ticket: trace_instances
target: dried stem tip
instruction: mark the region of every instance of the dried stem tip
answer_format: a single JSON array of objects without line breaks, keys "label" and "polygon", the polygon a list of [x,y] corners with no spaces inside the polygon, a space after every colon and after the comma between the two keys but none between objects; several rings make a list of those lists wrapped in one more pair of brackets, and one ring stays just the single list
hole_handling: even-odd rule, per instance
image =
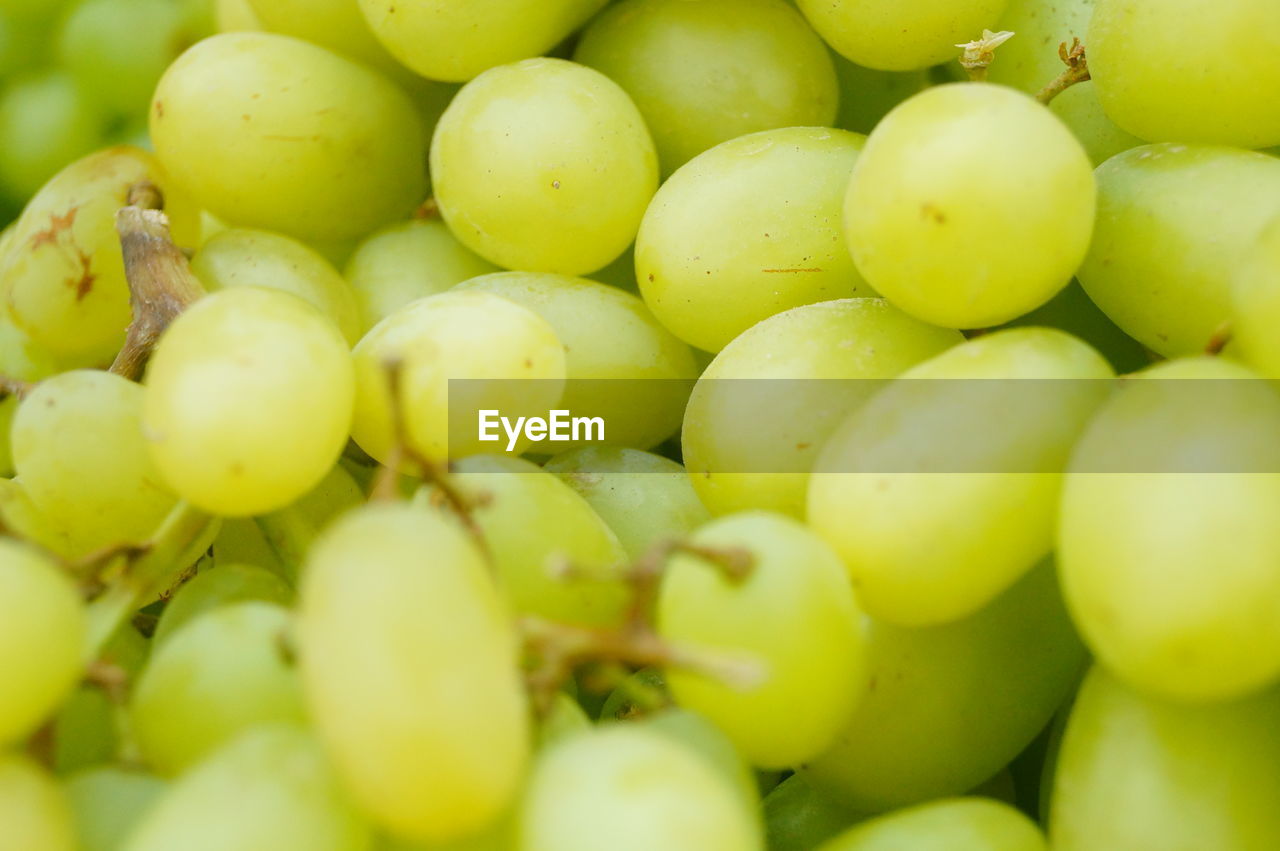
[{"label": "dried stem tip", "polygon": [[1091,76],[1088,66],[1085,47],[1076,37],[1069,48],[1065,42],[1060,44],[1058,54],[1066,69],[1054,80],[1047,85],[1035,96],[1040,103],[1047,105],[1058,95],[1075,84],[1089,80]]},{"label": "dried stem tip", "polygon": [[996,49],[1016,34],[1010,31],[993,32],[984,29],[982,37],[972,42],[955,45],[964,50],[959,63],[968,73],[971,81],[980,82],[986,79],[987,68],[994,62]]}]

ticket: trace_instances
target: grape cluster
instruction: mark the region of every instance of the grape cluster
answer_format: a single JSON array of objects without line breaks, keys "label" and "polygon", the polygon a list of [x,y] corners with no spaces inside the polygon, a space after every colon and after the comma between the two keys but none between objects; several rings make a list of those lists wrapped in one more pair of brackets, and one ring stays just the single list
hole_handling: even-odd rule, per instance
[{"label": "grape cluster", "polygon": [[[21,209],[0,242],[0,851],[891,851],[1272,851],[1280,846],[1280,523],[1280,109],[1280,3],[1259,0],[0,0],[0,190]],[[544,443],[530,428],[492,444],[475,427],[477,410],[524,422],[559,409],[600,419],[604,435]]]}]

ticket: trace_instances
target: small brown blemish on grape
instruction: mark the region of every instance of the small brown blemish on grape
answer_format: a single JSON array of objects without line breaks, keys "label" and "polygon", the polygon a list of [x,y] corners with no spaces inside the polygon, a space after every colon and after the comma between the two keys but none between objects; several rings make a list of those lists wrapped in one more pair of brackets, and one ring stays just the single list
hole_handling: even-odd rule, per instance
[{"label": "small brown blemish on grape", "polygon": [[552,184],[552,188],[557,189],[561,188],[560,187],[560,181],[558,180],[553,180]]},{"label": "small brown blemish on grape", "polygon": [[532,359],[527,358],[523,361],[526,368],[532,369],[534,365]]},{"label": "small brown blemish on grape", "polygon": [[649,273],[647,276],[648,281],[652,283],[653,282],[655,281],[655,277],[653,273]]},{"label": "small brown blemish on grape", "polygon": [[800,442],[795,445],[795,448],[799,451],[803,451],[811,447],[813,445],[808,442]]},{"label": "small brown blemish on grape", "polygon": [[923,216],[932,220],[939,225],[945,224],[947,220],[945,213],[933,204],[928,202],[922,205],[921,210]]},{"label": "small brown blemish on grape", "polygon": [[820,273],[824,270],[816,266],[807,268],[790,268],[768,269],[762,269],[762,273]]},{"label": "small brown blemish on grape", "polygon": [[96,275],[92,273],[91,268],[92,257],[77,248],[77,254],[81,269],[81,276],[74,284],[77,302],[82,301],[92,291],[93,285],[96,280]]},{"label": "small brown blemish on grape", "polygon": [[155,103],[155,108],[156,118],[163,119],[165,115],[165,109],[163,101],[157,100]]},{"label": "small brown blemish on grape", "polygon": [[50,214],[50,225],[47,229],[38,232],[31,237],[30,248],[33,250],[47,244],[56,244],[60,233],[68,230],[73,226],[79,207],[75,205],[62,215]]},{"label": "small brown blemish on grape", "polygon": [[244,467],[238,462],[233,462],[229,468],[229,473],[234,477],[238,477],[243,475],[245,471]]}]

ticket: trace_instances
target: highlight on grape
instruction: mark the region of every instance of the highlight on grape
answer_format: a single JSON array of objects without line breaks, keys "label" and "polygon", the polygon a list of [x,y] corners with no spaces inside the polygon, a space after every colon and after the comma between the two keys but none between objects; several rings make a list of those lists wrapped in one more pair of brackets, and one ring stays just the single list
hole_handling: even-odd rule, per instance
[{"label": "highlight on grape", "polygon": [[1280,833],[1280,0],[0,0],[0,851],[1058,851],[1277,851]]}]

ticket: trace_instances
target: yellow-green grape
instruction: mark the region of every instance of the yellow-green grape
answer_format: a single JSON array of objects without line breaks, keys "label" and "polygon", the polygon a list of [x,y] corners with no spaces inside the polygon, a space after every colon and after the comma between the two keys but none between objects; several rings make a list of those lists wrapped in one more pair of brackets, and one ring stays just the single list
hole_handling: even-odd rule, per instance
[{"label": "yellow-green grape", "polygon": [[263,28],[248,0],[216,0],[215,14],[216,28],[218,32],[223,33],[259,31]]},{"label": "yellow-green grape", "polygon": [[216,36],[196,44],[171,65],[157,87],[151,109],[151,132],[159,158],[200,205],[227,222],[307,238],[332,240],[359,236],[408,213],[425,195],[424,130],[420,117],[406,95],[381,76],[358,63],[290,37],[260,33],[235,33]]},{"label": "yellow-green grape", "polygon": [[782,768],[815,756],[828,747],[855,707],[865,670],[861,614],[840,560],[824,543],[794,520],[765,512],[748,512],[719,519],[697,531],[689,541],[712,550],[742,550],[751,556],[750,573],[745,579],[732,578],[694,554],[678,554],[668,563],[657,611],[658,633],[679,646],[756,663],[762,668],[759,681],[746,686],[676,667],[667,670],[668,685],[679,704],[709,717],[757,767]]},{"label": "yellow-green grape", "polygon": [[384,71],[390,71],[399,66],[375,36],[361,12],[358,0],[246,0],[262,29],[308,41]]},{"label": "yellow-green grape", "polygon": [[525,765],[530,739],[526,699],[519,673],[515,636],[482,554],[466,532],[441,515],[407,504],[380,504],[349,512],[316,543],[303,578],[298,634],[308,708],[346,786],[370,817],[394,834],[417,840],[448,841],[483,831],[511,803]]},{"label": "yellow-green grape", "polygon": [[1187,707],[1143,697],[1097,668],[1087,677],[1072,710],[1057,763],[1050,821],[1051,846],[1062,851],[1091,851],[1122,848],[1137,851],[1198,851],[1211,848],[1238,851],[1268,851],[1280,845],[1280,811],[1273,805],[1280,793],[1280,733],[1274,721],[1280,711],[1280,692],[1273,688],[1253,698],[1201,707]]},{"label": "yellow-green grape", "polygon": [[695,753],[665,735],[628,725],[611,725],[563,742],[543,753],[537,761],[520,809],[520,851],[596,851],[603,835],[610,837],[609,845],[628,851],[659,848],[668,851],[757,851],[763,848],[762,832],[744,812],[731,784]]},{"label": "yellow-green grape", "polygon": [[0,282],[11,318],[33,341],[59,358],[76,360],[78,366],[110,361],[122,343],[131,317],[128,289],[114,214],[126,204],[131,186],[147,181],[162,189],[173,236],[179,245],[196,245],[199,223],[197,212],[170,184],[168,177],[151,155],[132,147],[116,147],[95,153],[68,166],[45,185],[29,202],[13,231],[12,244],[0,264]]},{"label": "yellow-green grape", "polygon": [[347,346],[335,326],[315,308],[293,295],[252,287],[236,287],[206,296],[177,318],[161,338],[148,367],[142,420],[155,462],[167,484],[186,501],[218,515],[237,516],[259,514],[285,506],[315,486],[333,466],[346,442],[354,399],[353,369]]},{"label": "yellow-green grape", "polygon": [[1116,154],[1144,144],[1143,140],[1121,129],[1106,115],[1098,98],[1096,86],[1092,81],[1086,81],[1072,86],[1058,95],[1050,104],[1050,108],[1072,131],[1088,153],[1094,165],[1100,165]]},{"label": "yellow-green grape", "polygon": [[350,808],[320,749],[308,733],[286,725],[263,725],[240,736],[179,778],[148,812],[123,845],[121,851],[221,851],[228,848],[243,851],[295,848],[311,851],[365,851],[370,845],[369,828]]},{"label": "yellow-green grape", "polygon": [[193,579],[183,584],[166,605],[154,632],[153,643],[157,648],[181,627],[206,613],[232,604],[251,601],[259,601],[287,606],[294,596],[288,585],[276,574],[264,568],[246,564],[220,564],[201,572]]},{"label": "yellow-green grape", "polygon": [[[494,443],[481,442],[478,411],[495,410],[507,417],[546,416],[563,395],[567,353],[552,327],[537,314],[506,299],[486,292],[447,292],[413,301],[376,324],[353,350],[358,390],[351,436],[366,453],[384,464],[393,458],[397,439],[390,383],[397,372],[405,438],[414,450],[434,460],[505,449],[509,441],[503,435]],[[526,449],[528,441],[520,441],[516,451]]]},{"label": "yellow-green grape", "polygon": [[107,124],[98,106],[68,74],[60,71],[49,71],[13,81],[0,97],[0,137],[5,140],[0,152],[0,191],[15,202],[24,202],[67,163],[88,153],[100,144]]},{"label": "yellow-green grape", "polygon": [[858,298],[822,302],[785,311],[755,325],[730,342],[704,370],[686,409],[682,435],[684,460],[699,497],[715,515],[754,508],[777,511],[801,518],[804,513],[809,470],[827,437],[845,417],[890,378],[964,340],[958,332],[928,325],[905,315],[882,299]]},{"label": "yellow-green grape", "polygon": [[[658,443],[678,429],[697,367],[690,349],[659,324],[639,298],[614,287],[579,278],[544,273],[508,272],[482,276],[464,283],[457,289],[485,291],[508,299],[536,313],[550,325],[564,346],[567,381],[560,406],[574,416],[599,417],[604,421],[604,441],[613,445],[645,449]],[[552,453],[584,445],[583,441],[539,444],[538,451]]]},{"label": "yellow-green grape", "polygon": [[1089,67],[1107,114],[1128,131],[1147,140],[1221,144],[1260,149],[1280,143],[1280,117],[1270,93],[1280,87],[1280,8],[1271,0],[1229,0],[1209,5],[1190,0],[1096,0],[1087,38]]},{"label": "yellow-green grape", "polygon": [[129,708],[130,724],[142,757],[161,775],[177,775],[254,725],[271,722],[304,723],[303,701],[297,673],[287,658],[284,643],[290,623],[288,610],[256,600],[220,607],[191,620],[159,647],[134,688]]},{"label": "yellow-green grape", "polygon": [[0,538],[0,670],[4,670],[5,688],[0,697],[0,743],[13,743],[33,731],[70,691],[81,672],[81,646],[85,633],[85,616],[79,593],[57,565],[36,551],[9,538]]},{"label": "yellow-green grape", "polygon": [[902,71],[925,68],[956,57],[960,51],[956,45],[979,37],[985,29],[993,27],[1010,0],[797,0],[797,4],[817,32],[837,51],[854,62],[873,69]]},{"label": "yellow-green grape", "polygon": [[1045,564],[1031,572],[984,609],[969,618],[939,627],[908,629],[872,620],[868,635],[869,663],[862,699],[834,745],[825,754],[804,766],[802,772],[815,789],[855,812],[883,811],[944,796],[964,794],[1004,767],[1034,739],[1074,687],[1086,657],[1059,597],[1052,565]]},{"label": "yellow-green grape", "polygon": [[753,324],[789,308],[846,296],[874,294],[857,271],[841,236],[841,206],[844,188],[865,139],[857,134],[826,128],[787,128],[754,134],[726,142],[694,158],[662,186],[645,215],[636,243],[636,277],[644,298],[658,320],[691,345],[715,353]]},{"label": "yellow-green grape", "polygon": [[215,567],[245,564],[262,568],[286,580],[293,574],[282,565],[278,556],[254,518],[225,518],[212,546],[212,551]]},{"label": "yellow-green grape", "polygon": [[[50,724],[52,736],[52,766],[60,775],[84,767],[112,762],[119,756],[124,735],[123,710],[116,694],[111,694],[101,685],[83,681],[62,703]],[[150,644],[131,623],[120,626],[97,654],[95,661],[115,668],[130,682],[141,671],[150,650]]]},{"label": "yellow-green grape", "polygon": [[836,54],[833,58],[839,86],[839,109],[834,126],[867,135],[895,107],[903,101],[929,87],[930,81],[928,72],[924,70],[900,71],[878,71],[860,66]]},{"label": "yellow-green grape", "polygon": [[98,370],[77,370],[41,381],[16,411],[11,433],[15,466],[35,505],[58,525],[68,530],[80,549],[87,552],[115,544],[147,541],[176,503],[174,495],[161,484],[159,472],[152,461],[142,427],[144,388],[117,375]]},{"label": "yellow-green grape", "polygon": [[229,228],[204,243],[191,262],[191,269],[210,292],[237,286],[254,286],[291,293],[312,304],[332,319],[349,343],[354,345],[366,329],[356,296],[351,287],[324,257],[311,248],[291,238],[263,231]]},{"label": "yellow-green grape", "polygon": [[608,1],[604,0],[416,0],[410,3],[389,3],[384,0],[357,0],[373,32],[392,55],[415,72],[434,80],[467,81],[488,69],[545,53],[572,33]]},{"label": "yellow-green grape", "polygon": [[538,750],[592,728],[592,722],[574,698],[563,692],[558,692],[555,697],[550,710],[545,717],[541,718],[536,731]]},{"label": "yellow-green grape", "polygon": [[1112,387],[1110,366],[1087,344],[1063,332],[1042,328],[1009,329],[973,339],[911,369],[861,407],[832,433],[815,464],[808,491],[808,522],[841,556],[869,614],[906,627],[949,622],[975,613],[1051,551],[1063,475],[1074,443]]},{"label": "yellow-green grape", "polygon": [[583,498],[616,535],[628,557],[635,561],[661,542],[680,539],[711,518],[699,499],[683,466],[666,458],[639,450],[611,447],[586,447],[555,456],[543,468],[556,475]]},{"label": "yellow-green grape", "polygon": [[830,125],[835,115],[839,92],[828,50],[797,11],[784,0],[624,0],[611,6],[586,27],[573,58],[608,75],[632,97],[653,134],[663,172],[668,175],[693,157],[721,142],[746,134],[781,127]]},{"label": "yellow-green grape", "polygon": [[820,851],[977,851],[1047,851],[1048,845],[1036,824],[1012,806],[983,798],[956,798],[937,801],[905,809],[864,822],[820,846]]},{"label": "yellow-green grape", "polygon": [[37,545],[47,551],[68,559],[82,557],[86,554],[74,543],[66,530],[56,524],[35,506],[25,485],[19,478],[9,479],[0,479],[0,519],[13,536]]},{"label": "yellow-green grape", "polygon": [[[621,619],[629,596],[617,574],[628,558],[617,537],[584,499],[553,475],[520,458],[478,455],[460,461],[451,479],[476,505],[471,512],[492,558],[500,588],[515,611],[562,622],[594,626],[616,625]],[[577,578],[561,575],[567,570],[586,574]]]},{"label": "yellow-green grape", "polygon": [[1230,314],[1231,281],[1265,226],[1280,213],[1280,159],[1232,148],[1161,144],[1131,149],[1112,158],[1097,170],[1099,197],[1097,226],[1089,253],[1077,276],[1090,297],[1119,327],[1151,349],[1167,357],[1201,352]]},{"label": "yellow-green grape", "polygon": [[645,209],[657,188],[658,168],[654,145],[639,111],[622,88],[598,71],[560,59],[538,58],[494,68],[463,87],[443,115],[431,144],[430,161],[435,198],[444,218],[460,241],[485,259],[507,268],[581,275],[600,269],[624,252],[635,236]]},{"label": "yellow-green grape", "polygon": [[130,832],[145,816],[167,789],[167,784],[157,777],[134,770],[111,766],[102,766],[77,773],[66,779],[65,790],[75,821],[76,831],[83,851],[118,851]]},{"label": "yellow-green grape", "polygon": [[1280,529],[1273,521],[1280,507],[1280,456],[1274,437],[1280,429],[1280,397],[1253,372],[1228,361],[1204,357],[1166,362],[1129,381],[1095,418],[1074,451],[1063,493],[1058,545],[1064,593],[1074,619],[1100,663],[1139,689],[1177,700],[1226,700],[1254,690],[1280,675],[1280,629],[1273,600],[1280,591]]},{"label": "yellow-green grape", "polygon": [[358,245],[345,267],[345,275],[361,305],[367,330],[387,316],[416,299],[442,292],[468,279],[500,270],[462,245],[443,222],[437,219],[415,219],[389,226],[373,234]]},{"label": "yellow-green grape", "polygon": [[78,851],[79,847],[71,812],[65,794],[52,777],[29,758],[15,753],[0,755],[0,826],[0,851]]},{"label": "yellow-green grape", "polygon": [[929,89],[898,106],[873,132],[855,166],[846,199],[844,225],[853,259],[869,284],[905,312],[936,325],[959,328],[986,327],[1008,321],[1043,304],[1067,284],[1085,256],[1094,222],[1096,193],[1089,156],[1062,123],[1032,98],[999,85],[953,84]]},{"label": "yellow-green grape", "polygon": [[826,840],[840,833],[858,820],[860,815],[849,811],[815,791],[802,774],[793,774],[777,785],[763,800],[763,811],[769,848],[773,851],[812,851]]},{"label": "yellow-green grape", "polygon": [[1249,250],[1231,285],[1233,350],[1258,371],[1269,378],[1280,378],[1280,336],[1275,333],[1280,315],[1280,214],[1263,232],[1256,245]]},{"label": "yellow-green grape", "polygon": [[316,487],[286,507],[256,518],[265,539],[282,566],[281,574],[291,583],[295,582],[306,556],[318,534],[338,515],[365,502],[366,496],[360,485],[341,464],[334,466]]}]

